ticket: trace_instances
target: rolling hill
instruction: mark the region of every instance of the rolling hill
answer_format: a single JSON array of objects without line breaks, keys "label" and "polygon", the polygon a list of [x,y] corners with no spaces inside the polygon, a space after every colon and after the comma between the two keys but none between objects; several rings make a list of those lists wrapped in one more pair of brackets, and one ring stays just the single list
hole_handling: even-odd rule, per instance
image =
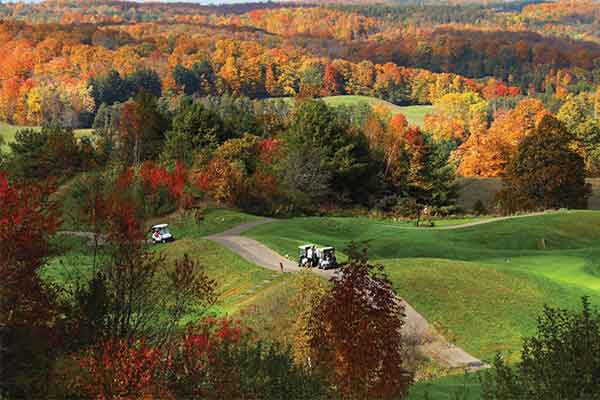
[{"label": "rolling hill", "polygon": [[600,303],[600,266],[597,261],[600,254],[600,211],[565,212],[500,221],[460,229],[440,230],[414,229],[401,225],[363,218],[295,218],[254,228],[247,235],[262,242],[282,254],[294,254],[298,245],[306,242],[336,246],[343,260],[343,250],[351,240],[368,244],[371,259],[384,265],[399,294],[403,297],[430,321],[442,327],[445,335],[471,354],[489,360],[499,351],[514,359],[520,347],[522,337],[532,334],[535,328],[535,316],[541,312],[544,304],[573,308],[579,305],[581,296],[590,295],[594,304]]},{"label": "rolling hill", "polygon": [[372,97],[364,96],[333,96],[329,97],[324,97],[323,100],[328,104],[332,106],[340,106],[344,105],[348,106],[353,105],[357,105],[361,103],[366,103],[372,106],[378,106],[388,108],[392,114],[402,113],[411,125],[423,126],[425,116],[433,111],[433,106],[426,105],[408,106],[399,106],[383,100]]}]

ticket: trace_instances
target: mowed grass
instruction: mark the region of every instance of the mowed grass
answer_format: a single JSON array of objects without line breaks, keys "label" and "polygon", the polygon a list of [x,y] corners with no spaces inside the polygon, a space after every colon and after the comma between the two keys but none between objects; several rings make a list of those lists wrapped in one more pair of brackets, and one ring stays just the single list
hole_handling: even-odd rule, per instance
[{"label": "mowed grass", "polygon": [[[374,97],[366,96],[342,95],[344,96],[331,96],[319,98],[331,107],[346,106],[355,106],[363,104],[367,104],[372,107],[377,106],[387,108],[392,115],[395,115],[401,113],[405,116],[410,124],[422,127],[424,123],[425,116],[433,112],[434,107],[430,105],[400,106],[394,104]],[[283,100],[290,103],[294,101],[294,98],[288,97],[284,98],[280,98],[266,99],[269,100]]]},{"label": "mowed grass", "polygon": [[410,124],[422,127],[424,123],[424,119],[426,115],[432,113],[434,107],[430,105],[404,106],[399,106],[381,99],[367,96],[353,96],[349,95],[345,96],[331,96],[322,98],[329,106],[352,106],[364,103],[368,104],[372,107],[377,106],[388,108],[392,115],[401,113],[405,116]]},{"label": "mowed grass", "polygon": [[16,126],[12,125],[2,122],[0,122],[0,136],[2,139],[6,148],[8,148],[8,143],[14,141],[14,138],[16,133],[21,127]]},{"label": "mowed grass", "polygon": [[593,303],[600,304],[600,212],[581,211],[556,213],[494,222],[476,226],[451,230],[409,229],[364,218],[296,218],[256,227],[247,234],[283,254],[296,254],[297,245],[307,242],[336,246],[344,260],[344,249],[351,240],[369,243],[370,259],[383,263],[398,292],[431,322],[438,322],[457,344],[479,357],[489,360],[499,351],[515,360],[524,337],[534,333],[536,319],[545,304],[577,309],[582,295],[591,295]]},{"label": "mowed grass", "polygon": [[173,214],[164,217],[154,218],[146,224],[150,226],[156,224],[165,223],[169,224],[171,229],[176,237],[188,239],[199,239],[207,236],[225,231],[238,225],[256,220],[258,217],[230,209],[208,208],[202,211],[202,219],[198,222],[195,217],[195,211]]},{"label": "mowed grass", "polygon": [[[174,260],[181,258],[186,254],[202,266],[209,276],[217,282],[219,298],[218,304],[213,311],[222,314],[232,315],[253,306],[268,306],[272,293],[287,292],[291,276],[262,268],[246,261],[234,253],[202,237],[222,231],[257,218],[234,210],[208,209],[202,222],[198,225],[191,216],[170,216],[150,222],[168,222],[176,240],[170,243],[148,247],[153,251],[161,252],[166,256],[168,265],[172,265]],[[75,282],[84,282],[92,276],[93,252],[84,239],[63,235],[58,235],[52,240],[58,253],[42,271],[42,276],[47,280],[69,290],[74,289]]]}]

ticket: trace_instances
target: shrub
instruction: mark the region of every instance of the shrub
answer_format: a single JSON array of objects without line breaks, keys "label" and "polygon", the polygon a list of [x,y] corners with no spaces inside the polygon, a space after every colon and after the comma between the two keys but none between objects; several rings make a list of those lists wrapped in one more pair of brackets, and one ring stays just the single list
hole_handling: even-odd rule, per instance
[{"label": "shrub", "polygon": [[582,302],[582,311],[576,312],[555,308],[545,307],[543,314],[538,319],[536,336],[525,339],[521,356],[522,361],[518,366],[512,367],[505,363],[499,355],[495,359],[492,371],[486,374],[483,380],[484,398],[488,400],[564,399],[600,399],[600,325],[600,313],[591,307],[588,298],[583,297]]}]

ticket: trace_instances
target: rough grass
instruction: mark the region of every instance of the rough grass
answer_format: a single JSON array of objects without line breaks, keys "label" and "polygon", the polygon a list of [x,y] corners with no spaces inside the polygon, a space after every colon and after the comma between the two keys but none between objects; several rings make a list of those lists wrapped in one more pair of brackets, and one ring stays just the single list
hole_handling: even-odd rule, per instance
[{"label": "rough grass", "polygon": [[368,242],[370,258],[384,264],[400,295],[404,297],[429,320],[438,322],[452,333],[457,343],[475,355],[490,360],[496,352],[501,351],[514,358],[520,348],[522,337],[533,334],[536,318],[545,303],[574,309],[580,305],[580,295],[590,295],[596,304],[600,304],[600,267],[597,261],[600,254],[600,212],[582,211],[559,213],[501,221],[467,228],[439,231],[423,229],[407,229],[399,225],[387,224],[362,218],[298,218],[256,227],[247,234],[283,254],[294,254],[298,245],[305,242],[336,246],[343,260],[343,250],[351,240]]},{"label": "rough grass", "polygon": [[254,265],[244,260],[235,254],[219,245],[207,240],[194,240],[185,238],[163,246],[161,250],[171,261],[186,254],[201,264],[209,275],[218,282],[219,304],[219,311],[228,314],[234,314],[256,303],[259,298],[264,303],[265,292],[270,292],[281,286],[286,286],[290,275],[268,270]]}]

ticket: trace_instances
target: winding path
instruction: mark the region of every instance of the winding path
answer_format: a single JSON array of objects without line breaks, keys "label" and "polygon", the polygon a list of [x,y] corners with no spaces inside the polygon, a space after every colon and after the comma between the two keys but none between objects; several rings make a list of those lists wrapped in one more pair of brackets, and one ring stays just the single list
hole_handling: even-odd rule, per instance
[{"label": "winding path", "polygon": [[[434,331],[430,326],[425,318],[406,302],[402,300],[405,307],[406,323],[403,329],[403,333],[417,340],[423,348],[424,352],[451,368],[466,368],[469,372],[490,367],[460,348],[449,343],[439,335],[432,334]],[[255,240],[242,236],[243,233],[254,227],[274,221],[270,219],[264,218],[254,221],[239,225],[224,232],[212,235],[205,238],[221,245],[238,254],[248,261],[268,269],[279,271],[281,262],[285,272],[297,272],[301,271],[296,262],[291,261],[266,246]],[[326,271],[314,268],[309,270],[326,278],[330,278],[338,272],[331,270]]]},{"label": "winding path", "polygon": [[[405,301],[401,300],[405,307],[406,323],[403,329],[404,334],[415,339],[422,347],[425,353],[451,368],[463,368],[472,371],[488,368],[490,366],[459,348],[448,342],[431,328],[427,320]],[[253,264],[272,270],[279,271],[282,263],[285,272],[297,272],[301,270],[296,263],[282,256],[266,246],[255,240],[242,236],[242,234],[256,226],[275,221],[267,218],[262,218],[254,221],[242,224],[220,233],[205,237],[231,250]],[[548,213],[542,212],[515,216],[493,218],[456,225],[429,228],[409,227],[391,224],[384,224],[393,228],[404,229],[449,230],[459,229],[511,219],[547,214]],[[57,234],[76,236],[86,238],[92,243],[95,239],[94,234],[90,232],[76,231],[61,231]],[[338,272],[315,269],[310,269],[310,271],[326,278],[330,278]],[[98,241],[104,241],[101,236]]]}]

